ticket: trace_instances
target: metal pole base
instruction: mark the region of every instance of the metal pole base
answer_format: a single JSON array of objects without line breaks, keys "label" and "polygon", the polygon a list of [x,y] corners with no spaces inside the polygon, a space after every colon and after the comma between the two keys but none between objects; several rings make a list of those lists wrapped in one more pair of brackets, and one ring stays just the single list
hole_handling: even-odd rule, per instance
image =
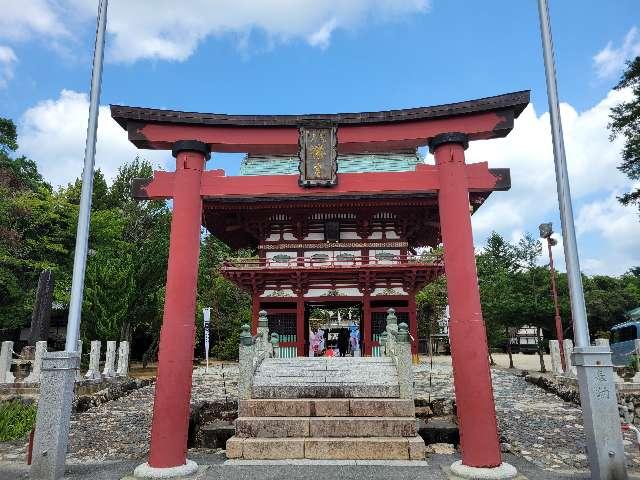
[{"label": "metal pole base", "polygon": [[135,468],[134,473],[134,477],[139,478],[165,478],[182,477],[191,475],[197,472],[199,467],[194,461],[187,459],[185,464],[176,467],[160,468],[153,467],[146,463],[142,464]]},{"label": "metal pole base", "polygon": [[577,377],[583,413],[584,430],[586,438],[586,453],[590,463],[592,479],[605,480],[624,480],[628,479],[621,429],[621,423],[618,410],[615,386],[613,379],[613,368],[610,348],[606,346],[575,347],[572,356],[573,363],[577,370]]},{"label": "metal pole base", "polygon": [[69,429],[74,391],[75,378],[80,364],[80,355],[76,352],[47,352],[43,357],[40,390],[36,420],[36,425],[33,449],[33,458],[29,476],[33,480],[57,480],[63,477],[65,468],[65,461],[68,445]]},{"label": "metal pole base", "polygon": [[462,461],[457,461],[452,464],[449,471],[456,477],[463,479],[478,480],[484,479],[489,480],[506,480],[515,478],[518,474],[515,467],[507,463],[503,462],[499,466],[491,468],[486,468],[472,467],[462,464]]}]

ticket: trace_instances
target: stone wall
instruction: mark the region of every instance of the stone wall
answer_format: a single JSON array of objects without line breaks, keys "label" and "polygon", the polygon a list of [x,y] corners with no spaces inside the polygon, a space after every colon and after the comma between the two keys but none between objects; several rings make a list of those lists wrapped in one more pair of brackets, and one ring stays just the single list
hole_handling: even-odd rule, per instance
[{"label": "stone wall", "polygon": [[[553,377],[540,374],[530,374],[525,377],[526,381],[556,395],[566,401],[580,406],[580,396],[576,379],[572,379]],[[632,392],[624,388],[626,384],[616,384],[617,392],[617,401],[621,420],[626,423],[631,423],[640,426],[640,389]]]}]

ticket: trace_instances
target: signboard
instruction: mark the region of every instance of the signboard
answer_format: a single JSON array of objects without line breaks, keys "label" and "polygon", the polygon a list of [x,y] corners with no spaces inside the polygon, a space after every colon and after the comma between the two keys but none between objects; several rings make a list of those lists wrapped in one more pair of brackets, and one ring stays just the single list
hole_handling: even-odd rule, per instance
[{"label": "signboard", "polygon": [[206,367],[206,372],[208,372],[209,360],[209,346],[210,348],[209,340],[209,336],[210,314],[211,308],[203,308],[204,344],[205,349]]},{"label": "signboard", "polygon": [[334,186],[337,182],[337,132],[335,127],[301,127],[299,134],[299,156],[300,162],[299,166],[300,174],[299,184],[306,187],[323,186]]}]

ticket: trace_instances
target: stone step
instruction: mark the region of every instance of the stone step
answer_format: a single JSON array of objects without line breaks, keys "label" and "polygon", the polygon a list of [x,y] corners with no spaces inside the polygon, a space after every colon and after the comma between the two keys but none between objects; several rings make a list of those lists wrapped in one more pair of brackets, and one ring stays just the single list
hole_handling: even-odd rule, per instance
[{"label": "stone step", "polygon": [[261,399],[241,400],[239,404],[239,417],[246,417],[415,417],[414,401],[396,398],[384,398],[306,399],[300,399]]},{"label": "stone step", "polygon": [[245,438],[249,437],[264,438],[312,437],[317,438],[372,437],[413,437],[417,435],[416,419],[412,417],[239,417],[236,421],[236,436]]},{"label": "stone step", "polygon": [[319,460],[424,460],[425,454],[425,444],[419,436],[409,437],[382,438],[378,437],[355,438],[245,438],[235,436],[227,441],[226,448],[227,458],[234,459],[259,460],[310,459]]},{"label": "stone step", "polygon": [[280,382],[257,382],[252,387],[252,397],[259,399],[278,398],[282,399],[301,398],[399,398],[399,386],[397,382],[385,383],[369,383],[369,384],[336,382],[334,383],[299,383],[299,384]]}]

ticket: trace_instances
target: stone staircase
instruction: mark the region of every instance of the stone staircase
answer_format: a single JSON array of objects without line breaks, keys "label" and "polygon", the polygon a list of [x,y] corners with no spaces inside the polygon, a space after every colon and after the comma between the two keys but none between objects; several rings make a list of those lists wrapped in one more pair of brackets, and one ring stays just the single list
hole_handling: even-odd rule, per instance
[{"label": "stone staircase", "polygon": [[424,460],[425,444],[417,434],[414,402],[412,398],[402,398],[397,366],[392,357],[303,358],[264,358],[257,367],[252,379],[250,398],[239,399],[239,416],[236,422],[236,435],[227,441],[227,458],[252,460],[269,459],[366,460]]}]

